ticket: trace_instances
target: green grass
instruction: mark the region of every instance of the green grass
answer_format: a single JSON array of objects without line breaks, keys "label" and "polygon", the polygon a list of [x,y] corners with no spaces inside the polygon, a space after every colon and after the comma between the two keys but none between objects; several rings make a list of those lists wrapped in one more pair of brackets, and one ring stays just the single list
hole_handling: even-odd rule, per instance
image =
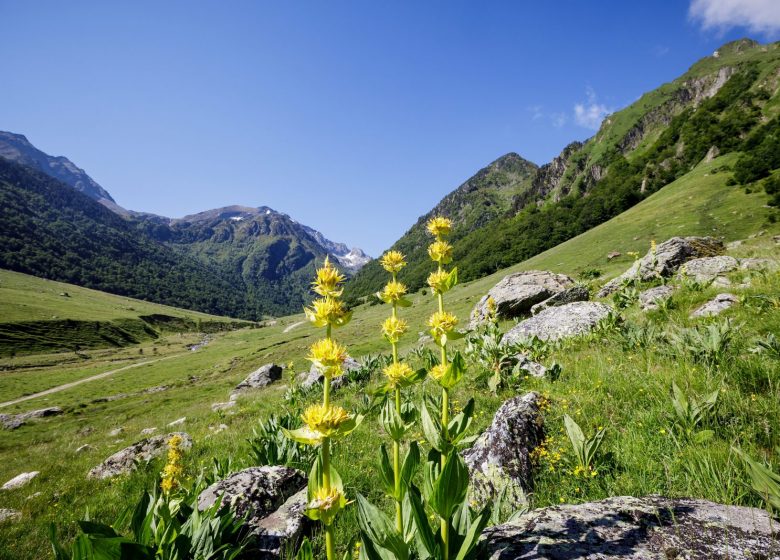
[{"label": "green grass", "polygon": [[[747,305],[753,296],[780,297],[780,276],[754,277],[752,289],[737,292],[748,299],[724,315],[740,328],[725,364],[717,368],[705,367],[661,341],[646,349],[625,348],[619,333],[609,333],[571,342],[543,360],[560,362],[564,372],[557,382],[529,379],[494,396],[480,383],[473,368],[453,396],[454,406],[462,406],[471,395],[478,401],[474,432],[484,429],[503,400],[531,389],[541,391],[549,401],[545,414],[553,460],[541,459],[531,505],[588,501],[611,495],[659,493],[700,497],[728,503],[760,505],[744,488],[745,476],[729,449],[735,443],[757,458],[780,442],[780,370],[777,361],[748,352],[757,337],[780,330],[780,310],[772,305],[762,310]],[[153,482],[162,464],[158,461],[130,476],[108,481],[86,480],[87,471],[114,452],[139,439],[141,430],[152,426],[163,432],[167,423],[186,415],[185,429],[196,442],[186,460],[190,477],[215,457],[233,457],[237,467],[247,466],[247,438],[258,420],[285,408],[284,383],[241,397],[238,407],[226,413],[211,412],[211,403],[227,400],[230,390],[250,372],[266,362],[293,363],[297,370],[307,369],[306,349],[322,332],[305,323],[285,333],[285,328],[304,319],[299,315],[281,318],[275,326],[219,333],[198,352],[187,352],[186,345],[200,338],[193,334],[165,334],[158,340],[129,348],[92,350],[79,357],[70,352],[0,359],[0,401],[154,357],[170,358],[0,410],[17,413],[55,404],[65,408],[64,416],[39,420],[0,436],[0,483],[24,471],[41,470],[41,475],[26,488],[0,494],[0,506],[21,510],[24,522],[0,525],[0,559],[47,558],[46,524],[54,521],[72,537],[75,522],[87,512],[95,519],[109,521]],[[725,185],[725,175],[712,170],[733,160],[725,157],[697,169],[611,221],[517,266],[448,292],[446,306],[465,321],[476,300],[509,271],[539,268],[574,274],[588,268],[600,268],[608,278],[629,266],[629,256],[607,263],[606,252],[646,251],[652,237],[660,241],[674,235],[721,235],[729,239],[743,239],[763,228],[768,231],[730,252],[737,256],[777,256],[770,235],[779,230],[767,221],[766,197]],[[373,413],[361,427],[336,448],[334,460],[352,497],[358,490],[377,503],[389,505],[377,492],[379,486],[374,465],[377,440],[385,439]],[[677,446],[669,435],[671,423],[670,382],[698,395],[721,387],[721,403],[709,425],[716,437],[705,444]],[[603,461],[596,476],[586,480],[571,474],[572,452],[561,431],[563,413],[572,414],[588,435],[600,425],[608,429],[603,451],[612,457]],[[389,351],[378,329],[388,312],[386,305],[356,307],[352,323],[335,333],[354,356]],[[690,310],[718,292],[679,290],[668,313],[643,314],[634,307],[624,313],[625,320],[639,328],[652,324],[667,333],[692,324]],[[411,326],[400,351],[410,351],[435,305],[432,295],[412,294],[413,307],[400,310]],[[2,274],[2,290],[17,276],[16,292],[0,292],[2,309],[16,309],[16,320],[23,315],[19,302],[36,309],[37,287],[25,292],[23,275]],[[35,317],[64,313],[73,301],[61,302],[58,291],[69,291],[74,301],[82,302],[79,288],[39,281],[52,289]],[[103,321],[118,317],[112,313],[146,314],[140,303],[84,290],[113,303],[95,307]],[[355,510],[350,507],[336,526],[341,545],[356,531]],[[355,407],[362,401],[363,388],[347,388],[334,396],[341,405]],[[94,402],[97,398],[122,394],[129,395],[111,402]],[[167,385],[165,392],[142,394],[141,390]],[[109,437],[109,431],[120,426],[126,431],[119,437]],[[87,443],[96,448],[77,455],[75,449]],[[216,434],[210,428],[223,423],[229,428]],[[436,390],[430,381],[418,390]],[[376,375],[369,387],[380,383]]]}]

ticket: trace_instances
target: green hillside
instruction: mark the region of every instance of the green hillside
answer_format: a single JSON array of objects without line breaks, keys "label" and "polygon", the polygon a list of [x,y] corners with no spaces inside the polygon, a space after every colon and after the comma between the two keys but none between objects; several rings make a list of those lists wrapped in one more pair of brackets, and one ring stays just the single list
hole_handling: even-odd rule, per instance
[{"label": "green hillside", "polygon": [[185,332],[194,331],[211,332],[245,326],[249,323],[110,294],[65,283],[41,279],[28,275],[0,269],[0,355],[21,354],[45,351],[70,350],[131,345],[158,338],[162,332]]}]

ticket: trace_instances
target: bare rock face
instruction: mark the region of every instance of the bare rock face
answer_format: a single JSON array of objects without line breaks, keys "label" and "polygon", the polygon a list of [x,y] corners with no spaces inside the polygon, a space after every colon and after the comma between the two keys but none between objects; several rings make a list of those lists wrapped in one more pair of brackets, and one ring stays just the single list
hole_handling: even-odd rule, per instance
[{"label": "bare rock face", "polygon": [[165,453],[168,448],[168,441],[175,435],[179,435],[183,441],[181,447],[186,450],[192,446],[192,438],[185,432],[173,432],[166,435],[160,435],[144,439],[113,454],[102,463],[89,471],[88,478],[104,479],[130,472],[135,469],[137,462],[147,462]]},{"label": "bare rock face", "polygon": [[265,559],[280,558],[287,542],[294,544],[300,538],[306,527],[306,518],[303,513],[307,503],[306,478],[302,471],[282,466],[265,466],[244,469],[210,486],[201,493],[198,499],[198,509],[203,510],[214,505],[218,500],[235,508],[237,516],[244,518],[260,552],[257,558]]},{"label": "bare rock face", "polygon": [[579,301],[588,301],[590,297],[589,290],[584,286],[577,285],[559,292],[540,303],[533,305],[531,309],[531,314],[535,315],[547,308],[566,304]]},{"label": "bare rock face", "polygon": [[676,272],[683,263],[695,258],[719,255],[724,249],[723,241],[710,237],[674,237],[658,245],[654,255],[651,250],[642,258],[633,264],[631,268],[621,275],[605,284],[598,293],[598,297],[605,297],[618,290],[623,282],[627,280],[647,281],[659,277],[669,277]]},{"label": "bare rock face", "polygon": [[693,311],[690,316],[693,318],[711,316],[717,315],[730,308],[738,302],[737,297],[729,293],[722,293]]},{"label": "bare rock face", "polygon": [[[312,365],[309,372],[305,372],[300,375],[299,378],[302,388],[307,389],[313,386],[324,382],[324,377],[316,367]],[[360,363],[352,357],[348,357],[343,364],[344,373],[357,370],[361,368]],[[337,390],[345,385],[347,379],[344,374],[331,379],[331,389]]]},{"label": "bare rock face", "polygon": [[594,329],[600,321],[608,317],[613,311],[612,307],[606,304],[597,302],[575,302],[560,306],[548,308],[536,315],[521,322],[506,333],[501,342],[505,344],[511,344],[536,337],[542,340],[557,340],[586,334]]},{"label": "bare rock face", "polygon": [[492,297],[496,304],[498,315],[503,318],[510,318],[530,314],[532,306],[550,298],[556,294],[574,286],[574,281],[568,276],[545,271],[532,270],[514,273],[505,277],[492,288],[488,292],[477,304],[472,311],[470,329],[484,323],[488,316],[487,305],[488,298]]},{"label": "bare rock face", "polygon": [[658,309],[660,303],[670,298],[675,290],[672,287],[667,285],[658,286],[645,290],[639,294],[639,302],[641,309],[645,311],[656,310]]},{"label": "bare rock face", "polygon": [[486,529],[482,534],[486,548],[481,558],[496,560],[545,559],[550,560],[585,560],[714,559],[747,560],[780,558],[780,536],[777,525],[765,511],[753,508],[723,505],[703,500],[673,499],[656,496],[641,497],[614,497],[598,502],[544,508],[527,513],[515,521]]},{"label": "bare rock face", "polygon": [[237,395],[244,392],[265,387],[276,381],[281,379],[283,370],[281,366],[272,363],[264,365],[250,374],[240,383],[233,390],[232,395]]},{"label": "bare rock face", "polygon": [[700,283],[706,283],[713,282],[719,277],[735,270],[739,267],[739,261],[731,256],[722,255],[713,257],[704,257],[690,260],[681,266],[679,270],[680,277],[688,277]]},{"label": "bare rock face", "polygon": [[539,407],[540,394],[532,392],[510,399],[503,403],[496,413],[490,426],[479,438],[471,448],[464,452],[464,459],[469,468],[471,483],[471,498],[482,503],[492,500],[507,484],[510,491],[508,495],[518,498],[531,488],[533,463],[530,454],[544,439],[543,419]]},{"label": "bare rock face", "polygon": [[11,490],[23,487],[30,483],[30,482],[40,474],[39,471],[28,472],[22,473],[13,478],[8,481],[2,486],[2,490]]}]

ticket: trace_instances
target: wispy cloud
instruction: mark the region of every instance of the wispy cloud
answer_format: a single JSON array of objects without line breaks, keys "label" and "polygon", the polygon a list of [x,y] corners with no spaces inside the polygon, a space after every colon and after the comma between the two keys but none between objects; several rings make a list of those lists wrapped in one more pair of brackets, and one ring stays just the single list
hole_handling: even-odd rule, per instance
[{"label": "wispy cloud", "polygon": [[723,31],[733,27],[745,27],[752,32],[767,35],[775,35],[780,34],[780,1],[776,0],[692,0],[689,9],[689,15],[694,21],[698,21],[704,29],[715,29]]},{"label": "wispy cloud", "polygon": [[535,121],[540,119],[544,117],[543,106],[541,105],[534,105],[526,108],[531,114],[531,120]]},{"label": "wispy cloud", "polygon": [[599,103],[595,91],[589,87],[586,90],[587,102],[574,104],[574,121],[580,126],[593,130],[598,130],[603,119],[608,115],[613,112],[613,109],[608,107],[604,103]]},{"label": "wispy cloud", "polygon": [[655,45],[651,50],[653,55],[659,58],[664,56],[670,52],[670,48],[668,46],[662,45]]},{"label": "wispy cloud", "polygon": [[560,128],[565,125],[569,121],[565,113],[557,112],[550,115],[552,125],[556,128]]}]

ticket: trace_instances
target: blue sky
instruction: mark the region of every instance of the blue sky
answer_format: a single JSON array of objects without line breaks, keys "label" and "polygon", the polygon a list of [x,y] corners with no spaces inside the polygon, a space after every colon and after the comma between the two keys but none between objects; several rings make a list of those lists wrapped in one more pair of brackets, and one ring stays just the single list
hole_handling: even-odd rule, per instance
[{"label": "blue sky", "polygon": [[780,39],[780,3],[775,0],[708,0],[644,2],[403,2],[184,2],[57,2],[0,0],[0,48],[3,54],[0,129],[25,134],[40,150],[66,156],[82,167],[125,207],[175,217],[229,204],[268,205],[322,231],[327,236],[379,254],[440,199],[484,165],[512,150],[539,164],[550,161],[569,141],[589,138],[606,112],[625,106],[646,91],[672,79],[726,41],[748,35],[764,42]]}]

